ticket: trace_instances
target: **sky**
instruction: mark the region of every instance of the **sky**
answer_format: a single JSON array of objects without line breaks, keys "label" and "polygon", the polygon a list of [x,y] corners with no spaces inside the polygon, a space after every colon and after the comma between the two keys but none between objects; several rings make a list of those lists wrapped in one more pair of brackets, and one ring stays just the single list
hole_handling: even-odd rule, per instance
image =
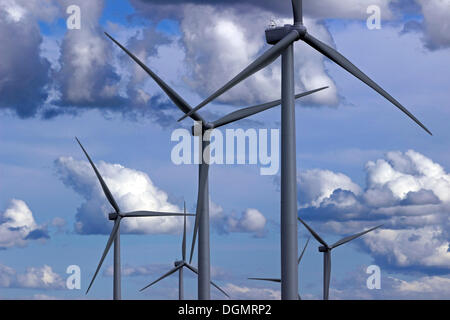
[{"label": "sky", "polygon": [[[238,73],[271,46],[265,43],[264,30],[272,20],[279,25],[292,22],[290,1],[100,0],[0,0],[0,183],[0,299],[112,299],[112,254],[109,254],[89,294],[85,294],[113,225],[106,217],[112,210],[74,137],[79,137],[123,210],[182,211],[184,200],[188,211],[196,212],[198,168],[195,164],[175,164],[171,155],[177,143],[172,136],[177,129],[191,130],[192,120],[177,121],[182,115],[160,88],[103,34],[104,30],[116,38],[192,105],[196,105]],[[450,0],[304,0],[304,21],[309,33],[338,50],[411,111],[434,135],[430,136],[385,99],[303,43],[295,42],[295,89],[297,93],[325,86],[330,88],[296,101],[298,214],[330,244],[343,237],[382,224],[381,228],[333,251],[330,299],[450,299],[450,163],[448,119],[450,115],[449,73],[450,53]],[[261,175],[262,163],[252,164],[212,164],[210,170],[211,258],[213,280],[235,299],[280,299],[280,284],[249,281],[249,277],[280,277],[280,173]],[[178,299],[178,278],[173,275],[142,293],[138,290],[168,271],[181,256],[182,218],[126,218],[122,226],[122,295],[124,299]],[[199,111],[204,118],[212,121],[236,109],[280,99],[280,58]],[[316,241],[312,238],[299,267],[299,288],[302,299],[322,299],[322,258]],[[220,129],[225,137],[226,129],[280,129],[280,107],[276,108]],[[375,265],[381,269],[381,289],[369,289],[367,267]],[[79,266],[81,273],[81,289],[68,289],[68,266]],[[80,29],[69,29],[67,8],[74,5],[80,7]],[[371,4],[380,8],[381,28],[371,30],[367,24]],[[185,297],[197,298],[197,280],[186,271]],[[310,234],[299,224],[299,251]],[[188,248],[192,237],[193,218],[188,219]],[[213,300],[224,298],[214,287],[211,291]]]}]

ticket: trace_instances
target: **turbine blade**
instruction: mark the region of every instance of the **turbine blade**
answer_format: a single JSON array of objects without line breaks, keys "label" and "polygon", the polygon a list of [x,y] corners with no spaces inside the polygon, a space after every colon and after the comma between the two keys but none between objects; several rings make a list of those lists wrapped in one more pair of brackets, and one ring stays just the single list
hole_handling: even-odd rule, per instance
[{"label": "turbine blade", "polygon": [[174,273],[181,268],[182,268],[183,264],[180,265],[172,269],[168,272],[159,278],[143,288],[139,290],[141,292],[146,289],[160,281]]},{"label": "turbine blade", "polygon": [[[230,298],[230,296],[221,288],[211,280],[210,283],[215,287],[227,297]],[[185,263],[187,264],[184,264],[185,266],[193,272],[197,274],[198,276],[198,270],[194,267],[189,264]]]},{"label": "turbine blade", "polygon": [[[270,102],[250,107],[241,109],[231,113],[217,120],[212,123],[212,128],[217,128],[230,123],[240,120],[277,106],[281,104],[281,100],[278,100]],[[303,97],[328,88],[327,86],[295,95],[295,99]]]},{"label": "turbine blade", "polygon": [[86,292],[86,294],[88,293],[104,261],[104,260],[108,253],[115,239],[120,227],[120,222],[121,218],[119,216],[115,221],[115,222],[106,246],[103,253],[99,263],[92,279]]},{"label": "turbine blade", "polygon": [[134,211],[122,214],[123,217],[154,217],[173,216],[194,216],[194,214],[175,213],[165,212],[145,211]]},{"label": "turbine blade", "polygon": [[[141,61],[127,49],[111,36],[105,32],[106,36],[109,38],[118,46],[130,57],[152,78],[167,95],[171,100],[183,113],[187,113],[192,109],[188,103],[180,96],[166,83],[149,68]],[[195,113],[191,113],[190,116],[194,121],[201,121],[204,123],[204,119]]]},{"label": "turbine blade", "polygon": [[191,248],[189,263],[192,263],[193,254],[194,252],[199,223],[199,218],[203,211],[204,193],[203,195],[208,178],[208,167],[204,164],[199,164],[199,181],[197,199],[197,204],[195,220]]},{"label": "turbine blade", "polygon": [[323,245],[328,248],[328,244],[310,227],[301,219],[298,216],[298,219],[308,230],[311,234],[317,241]]},{"label": "turbine blade", "polygon": [[299,265],[301,261],[308,245],[311,238],[309,237],[300,255],[298,259],[298,263]]},{"label": "turbine blade", "polygon": [[292,0],[293,14],[294,20],[294,24],[303,24],[302,0]]},{"label": "turbine blade", "polygon": [[250,280],[254,280],[265,281],[274,282],[281,283],[281,279],[273,278],[247,278]]},{"label": "turbine blade", "polygon": [[332,249],[344,244],[353,240],[359,237],[376,229],[381,227],[383,225],[378,225],[380,226],[377,226],[367,230],[354,235],[349,236],[342,239],[333,244],[330,248]]},{"label": "turbine blade", "polygon": [[258,71],[262,69],[270,64],[279,57],[286,47],[299,38],[299,35],[297,31],[292,31],[276,44],[259,57],[240,73],[221,88],[215,92],[210,96],[193,109],[178,120],[179,122],[200,109],[204,106],[212,101],[239,83]]},{"label": "turbine blade", "polygon": [[342,55],[334,49],[307,33],[306,33],[303,39],[306,43],[321,53],[340,66],[360,80],[366,84],[385,98],[389,101],[404,113],[421,127],[428,133],[432,136],[432,133],[412,114],[394,98],[377,84],[354,65],[347,59]]},{"label": "turbine blade", "polygon": [[87,152],[84,148],[80,141],[79,141],[77,137],[75,137],[82,150],[86,156],[92,167],[100,183],[104,193],[109,202],[117,213],[120,213],[120,209],[110,191],[99,172]]},{"label": "turbine blade", "polygon": [[184,201],[184,214],[185,212],[184,219],[184,225],[183,234],[182,251],[182,258],[184,263],[186,259],[186,204]]}]

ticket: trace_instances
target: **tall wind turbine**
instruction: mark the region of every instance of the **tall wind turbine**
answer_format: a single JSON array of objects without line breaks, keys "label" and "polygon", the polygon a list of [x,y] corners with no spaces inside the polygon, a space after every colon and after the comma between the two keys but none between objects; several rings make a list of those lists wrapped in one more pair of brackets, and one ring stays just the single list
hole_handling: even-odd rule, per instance
[{"label": "tall wind turbine", "polygon": [[99,263],[92,279],[86,292],[87,295],[102,265],[105,258],[114,242],[113,284],[113,300],[121,300],[121,274],[120,251],[120,223],[122,218],[139,217],[151,217],[174,216],[184,216],[188,215],[192,216],[192,214],[180,213],[157,212],[151,211],[135,211],[126,213],[122,213],[114,198],[95,165],[79,140],[76,138],[77,141],[92,167],[101,185],[103,191],[107,199],[115,211],[109,214],[109,220],[114,221],[114,225]]},{"label": "tall wind turbine", "polygon": [[[187,262],[186,257],[186,215],[184,217],[184,224],[182,246],[182,261],[174,261],[174,268],[169,271],[159,278],[140,290],[141,292],[146,289],[167,277],[178,271],[179,275],[179,300],[184,300],[184,289],[183,268],[190,270],[198,275],[198,270],[189,263]],[[216,284],[212,281],[209,282],[225,295],[229,298],[228,294]],[[184,204],[184,212],[186,213],[186,207]]]},{"label": "tall wind turbine", "polygon": [[297,248],[297,226],[296,222],[297,212],[296,157],[295,117],[294,98],[294,64],[293,43],[301,40],[325,56],[376,91],[399,109],[431,135],[431,133],[422,123],[394,98],[337,51],[311,35],[303,24],[302,0],[291,0],[292,4],[294,21],[294,25],[286,25],[265,30],[266,41],[273,46],[227,83],[183,116],[180,120],[195,114],[203,107],[208,104],[239,83],[253,74],[269,65],[281,55],[282,59],[281,101],[281,186],[280,190],[281,196],[281,258],[282,286],[281,295],[282,299],[293,300],[297,299],[298,285],[298,267],[296,262]]},{"label": "tall wind turbine", "polygon": [[[247,279],[252,280],[265,281],[272,282],[281,283],[281,278],[258,278],[252,277]],[[310,237],[309,237],[298,259],[298,263],[297,264],[299,265],[301,261],[307,247],[309,243],[310,239]],[[301,300],[301,297],[299,293],[298,296],[298,300]]]},{"label": "tall wind turbine", "polygon": [[[203,300],[210,300],[210,251],[209,228],[209,164],[202,160],[199,165],[199,180],[197,198],[197,207],[193,238],[190,256],[191,263],[198,229],[199,236],[198,243],[198,299]],[[176,106],[185,114],[189,113],[189,117],[193,120],[202,123],[201,134],[204,135],[207,130],[218,128],[227,124],[243,119],[274,107],[280,105],[282,101],[278,100],[263,104],[241,109],[233,112],[213,122],[208,122],[196,112],[192,112],[192,107],[174,90],[148,67],[126,48],[107,33],[104,33],[140,66],[158,85],[167,95]],[[296,95],[292,97],[297,99],[325,89],[328,87],[323,87]],[[201,139],[201,151],[204,156],[205,150],[208,146],[209,142]]]},{"label": "tall wind turbine", "polygon": [[331,275],[331,251],[335,248],[339,246],[349,242],[362,236],[363,235],[368,233],[376,229],[381,227],[382,225],[377,226],[357,234],[342,238],[331,246],[326,243],[312,228],[305,223],[302,219],[298,218],[298,219],[308,230],[311,234],[322,246],[319,247],[319,252],[323,252],[324,256],[323,279],[323,299],[328,301],[329,295],[329,291]]}]

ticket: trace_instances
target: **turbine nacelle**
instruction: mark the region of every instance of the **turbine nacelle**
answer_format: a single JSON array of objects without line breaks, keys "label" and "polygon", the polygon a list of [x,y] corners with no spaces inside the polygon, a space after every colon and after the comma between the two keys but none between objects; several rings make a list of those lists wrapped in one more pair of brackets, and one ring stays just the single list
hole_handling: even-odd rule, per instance
[{"label": "turbine nacelle", "polygon": [[174,266],[177,267],[184,264],[184,261],[180,260],[181,261],[176,261],[174,262]]},{"label": "turbine nacelle", "polygon": [[117,219],[120,215],[119,214],[114,212],[115,213],[109,213],[108,215],[108,219],[113,221]]},{"label": "turbine nacelle", "polygon": [[296,31],[298,34],[298,38],[297,40],[304,37],[307,32],[307,31],[306,27],[302,24],[296,24],[292,25],[286,24],[286,25],[279,27],[269,28],[265,30],[266,40],[268,44],[274,45],[284,38],[292,31]]},{"label": "turbine nacelle", "polygon": [[319,252],[324,252],[331,251],[331,249],[325,246],[321,246],[318,248]]}]

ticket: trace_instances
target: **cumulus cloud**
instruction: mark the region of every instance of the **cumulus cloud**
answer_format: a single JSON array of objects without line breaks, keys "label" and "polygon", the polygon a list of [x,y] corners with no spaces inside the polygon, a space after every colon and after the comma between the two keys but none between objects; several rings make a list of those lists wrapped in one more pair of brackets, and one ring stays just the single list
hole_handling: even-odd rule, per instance
[{"label": "cumulus cloud", "polygon": [[[139,114],[149,117],[164,125],[173,123],[173,106],[159,90],[155,92],[148,77],[104,36],[102,28],[118,31],[125,29],[121,24],[108,23],[100,25],[105,1],[57,0],[4,0],[0,5],[0,38],[5,47],[0,60],[0,108],[13,111],[21,117],[32,117],[38,115],[48,119],[64,113],[74,114],[87,109],[97,109],[103,112],[116,112],[136,120]],[[205,96],[214,91],[270,46],[265,44],[263,30],[272,17],[278,17],[278,23],[291,22],[291,10],[289,1],[165,1],[132,0],[132,4],[140,14],[152,21],[144,27],[133,27],[120,39],[147,64],[164,49],[164,61],[184,56],[183,72],[168,80],[184,78],[188,86],[198,94]],[[400,7],[395,0],[347,1],[305,1],[305,23],[311,32],[323,41],[333,46],[333,40],[322,20],[330,18],[365,20],[367,16],[367,5],[379,5],[384,19],[393,19],[397,17],[392,8]],[[327,73],[322,56],[299,41],[296,45],[296,92],[310,90],[327,84],[330,88],[303,99],[308,104],[335,106],[340,102],[335,83]],[[244,82],[220,98],[219,102],[241,106],[279,98],[280,84],[280,66],[277,62]],[[449,44],[445,20],[449,9],[448,0],[420,1],[424,19],[425,39],[429,48],[446,48]],[[81,9],[82,28],[78,30],[67,30],[61,38],[41,34],[39,21],[51,22],[58,18],[68,18],[65,9],[68,5],[78,5]],[[180,27],[180,39],[157,32],[154,22],[164,17],[176,19]]]},{"label": "cumulus cloud", "polygon": [[50,65],[49,61],[41,57],[40,50],[42,39],[38,23],[40,19],[52,20],[58,10],[51,1],[25,0],[8,0],[0,2],[0,40],[2,44],[2,53],[0,59],[0,109],[11,110],[20,117],[25,118],[35,116],[39,107],[47,101],[48,91]]},{"label": "cumulus cloud", "polygon": [[[243,12],[235,8],[229,8],[225,10],[212,6],[198,6],[186,5],[184,9],[180,25],[182,39],[186,52],[186,63],[190,68],[190,73],[187,82],[195,91],[205,96],[210,94],[222,86],[224,82],[232,78],[270,47],[265,42],[263,31],[270,19],[268,12]],[[307,98],[306,101],[327,105],[335,105],[338,101],[336,86],[325,70],[323,58],[312,49],[300,42],[295,45],[296,92],[314,89],[323,86],[330,86],[330,88]],[[279,99],[281,78],[280,62],[278,61],[252,76],[219,98],[218,101],[238,105],[252,104],[270,100]],[[326,28],[312,19],[306,19],[306,23],[313,33],[326,42],[331,43],[331,37]]]},{"label": "cumulus cloud", "polygon": [[[88,109],[97,109],[105,113],[116,112],[135,119],[137,114],[168,122],[169,116],[162,112],[170,106],[159,94],[151,95],[143,90],[142,76],[138,84],[122,66],[124,58],[122,54],[103,33],[103,27],[100,22],[104,7],[104,1],[58,0],[5,0],[0,3],[0,38],[4,47],[0,61],[0,108],[12,111],[22,118],[40,116],[46,119],[66,113],[75,114]],[[143,60],[156,55],[160,49],[171,42],[164,34],[156,32],[154,24],[143,29],[133,29],[122,42],[129,42],[130,50],[136,50]],[[62,37],[55,35],[43,35],[39,22],[52,23],[59,18],[65,20],[68,16],[65,9],[70,5],[78,5],[81,11],[81,29],[66,30]],[[132,65],[127,57],[127,66]],[[130,69],[137,68],[134,64]]]},{"label": "cumulus cloud", "polygon": [[263,214],[256,209],[250,208],[247,209],[238,216],[234,214],[226,214],[221,206],[220,206],[212,202],[210,204],[210,212],[211,222],[217,231],[222,234],[235,233],[250,233],[257,237],[262,237],[265,233],[265,228],[267,220]]},{"label": "cumulus cloud", "polygon": [[450,0],[418,0],[421,6],[424,19],[424,26],[425,39],[427,47],[431,49],[450,48],[450,25],[448,22],[448,18],[450,15]]},{"label": "cumulus cloud", "polygon": [[46,265],[39,267],[30,267],[23,273],[16,272],[13,268],[0,264],[0,286],[4,288],[18,288],[41,289],[65,289],[65,282],[60,275],[54,272],[50,266]]},{"label": "cumulus cloud", "polygon": [[104,5],[104,1],[76,1],[68,0],[63,2],[63,6],[76,5],[80,7],[81,13],[81,28],[67,31],[62,41],[61,48],[61,53],[59,62],[61,67],[54,75],[58,80],[57,86],[60,92],[60,97],[59,101],[55,101],[58,105],[84,107],[118,106],[123,103],[123,99],[120,99],[119,92],[119,83],[120,77],[115,71],[110,62],[112,59],[111,43],[106,39],[101,30],[99,20],[103,10]]},{"label": "cumulus cloud", "polygon": [[[112,225],[108,218],[108,213],[113,212],[103,193],[100,185],[88,161],[79,161],[69,157],[61,157],[54,162],[59,177],[65,185],[69,187],[82,196],[85,200],[77,210],[75,228],[76,232],[83,234],[109,234]],[[143,172],[127,168],[121,165],[101,162],[97,164],[98,169],[123,212],[139,210],[144,210],[166,212],[183,212],[179,207],[169,202],[167,193],[155,186],[149,176]],[[150,218],[127,218],[122,220],[121,230],[126,233],[144,234],[173,233],[182,231],[183,219],[179,217],[154,217]]]},{"label": "cumulus cloud", "polygon": [[299,196],[305,207],[309,206],[318,207],[324,200],[332,195],[334,191],[338,189],[351,191],[355,194],[360,194],[361,188],[356,184],[347,176],[341,173],[335,173],[331,171],[314,169],[314,170],[303,171],[298,174],[298,184],[307,186],[307,188],[301,188]]},{"label": "cumulus cloud", "polygon": [[411,150],[406,152],[389,152],[384,159],[368,162],[366,166],[366,187],[363,192],[348,177],[320,170],[310,171],[298,175],[302,177],[315,176],[311,181],[300,177],[299,191],[300,207],[299,215],[308,220],[319,222],[319,228],[326,232],[331,232],[339,235],[353,233],[378,224],[385,224],[381,230],[367,234],[360,243],[374,256],[377,262],[390,268],[397,268],[405,270],[427,270],[438,273],[446,273],[450,268],[449,234],[450,222],[448,216],[450,212],[450,174],[441,166],[420,153]]},{"label": "cumulus cloud", "polygon": [[2,213],[0,213],[0,249],[4,249],[14,247],[24,247],[29,240],[48,239],[49,235],[43,226],[38,226],[30,209],[24,201],[16,199],[12,199],[7,209]]}]

